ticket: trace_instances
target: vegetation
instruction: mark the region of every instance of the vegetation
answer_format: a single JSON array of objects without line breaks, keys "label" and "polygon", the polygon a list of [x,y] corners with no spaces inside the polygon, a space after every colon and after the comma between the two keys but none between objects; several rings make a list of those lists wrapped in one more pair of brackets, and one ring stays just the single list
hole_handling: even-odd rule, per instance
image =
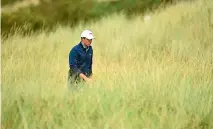
[{"label": "vegetation", "polygon": [[1,0],[1,5],[3,6],[15,3],[15,2],[22,1],[20,0]]},{"label": "vegetation", "polygon": [[54,1],[40,0],[40,4],[37,6],[30,6],[26,8],[22,8],[17,11],[12,13],[3,11],[1,21],[2,19],[2,35],[5,36],[12,35],[16,33],[29,34],[36,32],[44,31],[44,29],[47,31],[54,31],[56,27],[59,23],[61,25],[73,27],[79,24],[88,23],[93,22],[99,20],[102,16],[106,16],[110,14],[115,13],[124,12],[128,18],[129,17],[138,13],[144,13],[147,11],[151,11],[161,6],[178,1],[179,0],[124,0],[108,1],[86,0],[60,0]]},{"label": "vegetation", "polygon": [[[130,20],[121,13],[107,16],[92,24],[80,24],[73,29],[58,25],[56,31],[48,33],[44,31],[37,35],[32,35],[24,37],[17,34],[7,39],[2,40],[2,89],[3,93],[2,100],[2,129],[44,129],[77,129],[86,129],[91,128],[96,129],[139,129],[143,128],[150,129],[211,129],[211,117],[206,118],[212,108],[213,94],[212,88],[213,84],[213,62],[212,58],[213,40],[213,30],[209,25],[207,18],[208,12],[207,8],[213,4],[211,0],[199,0],[192,3],[183,2],[165,9],[151,13],[151,20],[145,23],[141,15],[136,16]],[[87,84],[81,83],[78,91],[74,92],[69,91],[66,84],[68,71],[68,54],[72,46],[79,42],[79,38],[80,32],[84,29],[91,29],[94,33],[97,39],[93,41],[94,55],[94,82]],[[201,124],[204,120],[205,124]]]}]

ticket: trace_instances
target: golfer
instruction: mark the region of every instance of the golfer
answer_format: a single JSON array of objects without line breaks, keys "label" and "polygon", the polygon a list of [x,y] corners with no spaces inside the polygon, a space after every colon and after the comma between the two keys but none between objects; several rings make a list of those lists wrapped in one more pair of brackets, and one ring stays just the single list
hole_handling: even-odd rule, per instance
[{"label": "golfer", "polygon": [[81,39],[80,43],[79,43],[72,48],[69,54],[69,66],[68,79],[68,83],[69,85],[76,84],[81,81],[90,82],[93,80],[91,78],[92,74],[92,70],[93,50],[91,45],[92,41],[94,38],[93,33],[89,30],[84,30],[81,34]]}]

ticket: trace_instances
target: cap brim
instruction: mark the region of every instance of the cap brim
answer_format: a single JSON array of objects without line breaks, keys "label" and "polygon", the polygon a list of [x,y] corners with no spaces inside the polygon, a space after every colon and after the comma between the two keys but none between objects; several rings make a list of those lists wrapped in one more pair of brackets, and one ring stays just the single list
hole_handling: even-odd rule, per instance
[{"label": "cap brim", "polygon": [[89,37],[85,37],[88,39],[94,39],[96,38],[92,35],[87,36]]}]

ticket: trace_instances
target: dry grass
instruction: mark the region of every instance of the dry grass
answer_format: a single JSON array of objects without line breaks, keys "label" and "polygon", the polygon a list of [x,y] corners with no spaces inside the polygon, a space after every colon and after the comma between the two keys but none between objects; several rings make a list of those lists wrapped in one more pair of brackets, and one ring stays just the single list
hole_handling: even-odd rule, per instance
[{"label": "dry grass", "polygon": [[31,5],[35,6],[39,5],[40,1],[41,0],[22,0],[21,2],[19,1],[15,2],[12,4],[3,6],[1,9],[2,12],[5,13],[10,13],[15,12],[20,9],[23,8],[27,7]]},{"label": "dry grass", "polygon": [[[82,25],[74,29],[70,29],[65,27],[59,27],[56,32],[48,33],[50,34],[42,33],[37,36],[25,37],[15,36],[3,41],[2,48],[3,116],[2,124],[3,128],[58,128],[114,128],[131,129],[129,128],[166,129],[199,128],[198,125],[209,111],[212,106],[212,94],[213,76],[212,71],[213,31],[208,22],[208,7],[213,4],[211,0],[200,0],[193,4],[185,3],[181,3],[176,6],[167,8],[164,11],[151,14],[151,19],[149,24],[144,24],[143,18],[139,16],[134,19],[128,20],[121,14],[117,14],[104,18],[97,23],[89,25]],[[97,38],[93,43],[94,53],[94,82],[91,84],[80,84],[80,91],[73,94],[68,91],[66,86],[68,67],[68,55],[71,47],[79,42],[80,32],[86,28],[91,29]]]},{"label": "dry grass", "polygon": [[[6,5],[1,8],[1,11],[4,13],[11,13],[15,12],[20,9],[23,8],[25,8],[32,5],[35,6],[39,5],[40,4],[40,0],[22,0],[21,2],[19,1],[15,2],[12,4]],[[116,1],[118,0],[98,0],[96,1],[103,2]]]}]

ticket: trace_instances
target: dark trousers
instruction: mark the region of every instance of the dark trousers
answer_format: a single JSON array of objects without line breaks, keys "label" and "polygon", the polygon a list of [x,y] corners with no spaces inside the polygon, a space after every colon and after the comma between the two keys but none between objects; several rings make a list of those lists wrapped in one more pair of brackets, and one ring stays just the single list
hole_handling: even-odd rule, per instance
[{"label": "dark trousers", "polygon": [[69,68],[68,75],[68,80],[67,81],[68,89],[73,89],[71,90],[75,89],[74,90],[78,88],[78,84],[83,80],[77,75],[73,74],[71,70]]}]

